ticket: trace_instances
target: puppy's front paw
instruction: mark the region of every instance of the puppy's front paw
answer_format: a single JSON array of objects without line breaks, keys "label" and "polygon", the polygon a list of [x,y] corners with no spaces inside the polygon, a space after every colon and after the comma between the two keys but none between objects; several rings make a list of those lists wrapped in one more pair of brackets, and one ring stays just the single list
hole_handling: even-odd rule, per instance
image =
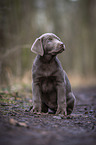
[{"label": "puppy's front paw", "polygon": [[32,113],[37,114],[41,114],[41,112],[39,108],[40,107],[33,107],[31,111]]},{"label": "puppy's front paw", "polygon": [[67,110],[63,108],[62,110],[62,108],[58,108],[56,112],[56,115],[61,114],[65,116],[67,116]]}]

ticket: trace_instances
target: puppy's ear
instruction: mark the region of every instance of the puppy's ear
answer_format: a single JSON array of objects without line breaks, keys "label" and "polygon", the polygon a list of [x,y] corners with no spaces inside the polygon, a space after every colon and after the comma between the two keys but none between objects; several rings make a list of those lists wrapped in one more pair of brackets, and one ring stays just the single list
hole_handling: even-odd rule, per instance
[{"label": "puppy's ear", "polygon": [[42,40],[39,38],[37,38],[33,44],[31,48],[31,51],[42,56],[43,56],[44,52],[42,44]]}]

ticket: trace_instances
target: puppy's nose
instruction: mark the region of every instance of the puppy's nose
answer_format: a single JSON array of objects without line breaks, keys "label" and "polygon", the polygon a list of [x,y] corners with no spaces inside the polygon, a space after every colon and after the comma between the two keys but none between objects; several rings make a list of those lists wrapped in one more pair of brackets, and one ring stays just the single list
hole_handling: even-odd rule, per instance
[{"label": "puppy's nose", "polygon": [[61,42],[60,47],[62,47],[65,51],[65,44],[64,46],[63,42]]},{"label": "puppy's nose", "polygon": [[64,44],[63,45],[63,41],[60,45],[62,48]]}]

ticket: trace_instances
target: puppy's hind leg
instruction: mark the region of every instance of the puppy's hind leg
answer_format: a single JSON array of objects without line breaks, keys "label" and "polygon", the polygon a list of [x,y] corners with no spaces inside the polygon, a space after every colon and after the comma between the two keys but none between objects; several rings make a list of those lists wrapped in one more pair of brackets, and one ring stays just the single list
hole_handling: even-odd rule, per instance
[{"label": "puppy's hind leg", "polygon": [[76,101],[74,94],[71,92],[67,94],[67,100],[66,98],[67,106],[67,115],[71,114],[73,110],[74,106],[74,105]]}]

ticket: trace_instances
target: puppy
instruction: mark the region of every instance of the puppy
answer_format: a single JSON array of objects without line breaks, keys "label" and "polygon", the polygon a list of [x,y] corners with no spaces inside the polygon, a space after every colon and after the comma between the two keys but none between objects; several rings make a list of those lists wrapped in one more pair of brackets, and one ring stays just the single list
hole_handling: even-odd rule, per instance
[{"label": "puppy", "polygon": [[73,107],[74,107],[75,97],[71,90],[71,86],[68,78],[66,73],[63,69],[60,62],[56,56],[57,54],[62,53],[65,49],[65,45],[61,41],[59,37],[52,33],[45,33],[38,38],[36,39],[31,48],[31,51],[37,54],[37,55],[34,61],[32,69],[32,86],[33,98],[32,96],[33,102],[33,108],[32,110],[34,113],[41,112],[47,113],[50,109],[52,113],[61,114],[67,115],[72,113]]}]

